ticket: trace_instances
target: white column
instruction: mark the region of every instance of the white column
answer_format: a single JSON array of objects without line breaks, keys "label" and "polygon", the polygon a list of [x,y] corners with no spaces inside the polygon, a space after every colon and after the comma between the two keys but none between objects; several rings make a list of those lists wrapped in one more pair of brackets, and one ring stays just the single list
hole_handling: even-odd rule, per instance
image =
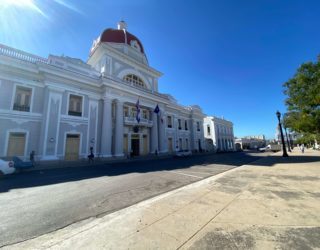
[{"label": "white column", "polygon": [[118,100],[116,100],[116,117],[115,136],[115,156],[123,156],[123,122],[124,124],[123,115],[123,102]]},{"label": "white column", "polygon": [[152,117],[153,125],[151,129],[151,153],[155,153],[156,149],[159,153],[158,144],[158,115],[154,112],[152,112]]},{"label": "white column", "polygon": [[111,157],[112,134],[112,101],[109,97],[105,97],[104,99],[103,116],[102,129],[101,148],[101,152],[103,157]]},{"label": "white column", "polygon": [[166,116],[164,112],[163,111],[162,122],[160,118],[159,121],[159,151],[162,153],[166,153],[168,151],[167,148],[167,140],[165,128],[166,126]]},{"label": "white column", "polygon": [[91,153],[90,152],[90,147],[93,147],[93,152],[97,152],[97,143],[98,117],[98,112],[99,114],[98,105],[98,100],[89,98],[89,103],[88,121],[87,142],[87,154]]}]

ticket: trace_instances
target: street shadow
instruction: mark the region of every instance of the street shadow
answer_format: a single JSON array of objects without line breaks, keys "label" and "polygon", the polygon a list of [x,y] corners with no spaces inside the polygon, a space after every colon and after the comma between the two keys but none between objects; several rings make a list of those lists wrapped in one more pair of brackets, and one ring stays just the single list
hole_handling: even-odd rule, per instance
[{"label": "street shadow", "polygon": [[166,171],[187,169],[196,166],[205,166],[215,168],[222,166],[228,169],[238,167],[242,165],[255,165],[263,167],[271,167],[277,163],[293,163],[320,162],[320,156],[290,156],[288,159],[280,156],[271,155],[248,152],[236,152],[233,153],[194,155],[189,157],[181,158],[173,158],[159,159],[144,161],[123,162],[111,163],[103,163],[96,165],[90,165],[78,167],[69,167],[46,170],[37,170],[30,172],[25,172],[4,177],[0,181],[0,192],[7,192],[13,189],[17,189],[57,184],[61,183],[78,181],[86,179],[108,176],[117,176],[134,173],[144,173]]}]

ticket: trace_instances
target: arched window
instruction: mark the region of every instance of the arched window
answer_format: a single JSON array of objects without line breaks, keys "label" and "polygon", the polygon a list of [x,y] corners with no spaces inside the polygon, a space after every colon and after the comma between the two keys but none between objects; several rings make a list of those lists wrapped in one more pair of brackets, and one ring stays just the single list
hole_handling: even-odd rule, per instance
[{"label": "arched window", "polygon": [[123,80],[127,82],[131,83],[135,86],[139,87],[146,88],[146,86],[142,79],[141,78],[137,76],[132,74],[127,74],[129,75],[124,76]]},{"label": "arched window", "polygon": [[135,40],[131,40],[130,45],[134,48],[140,52],[141,52],[141,49],[137,41]]}]

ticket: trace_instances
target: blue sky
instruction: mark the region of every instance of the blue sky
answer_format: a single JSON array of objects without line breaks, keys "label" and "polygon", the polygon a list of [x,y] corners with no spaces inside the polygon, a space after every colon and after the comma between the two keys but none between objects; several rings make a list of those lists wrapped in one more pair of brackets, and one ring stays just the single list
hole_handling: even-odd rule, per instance
[{"label": "blue sky", "polygon": [[282,83],[291,78],[301,63],[315,60],[320,53],[320,1],[244,0],[194,1],[186,0],[162,1],[148,0],[130,1],[118,0],[114,1],[102,0],[88,1],[74,0],[0,0],[0,43],[46,57],[50,54],[70,56],[86,60],[93,40],[106,28],[111,27],[115,28],[118,21],[123,18],[128,24],[128,30],[139,38],[144,46],[150,65],[164,74],[159,81],[160,92],[172,94],[182,105],[199,104],[206,114],[220,116],[233,122],[236,136],[264,134],[269,138],[274,138],[276,123],[275,110],[285,111]]}]

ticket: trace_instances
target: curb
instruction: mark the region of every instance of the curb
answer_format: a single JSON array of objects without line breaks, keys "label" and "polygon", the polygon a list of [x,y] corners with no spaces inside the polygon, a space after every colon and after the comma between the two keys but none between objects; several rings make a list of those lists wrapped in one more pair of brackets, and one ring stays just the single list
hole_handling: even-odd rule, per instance
[{"label": "curb", "polygon": [[[70,162],[62,160],[60,161],[53,161],[51,165],[49,161],[45,162],[41,162],[33,168],[23,170],[19,173],[28,172],[56,169],[65,168],[87,167],[96,166],[101,166],[111,164],[120,163],[141,162],[151,161],[171,158],[174,159],[175,155],[163,154],[164,155],[159,155],[156,157],[144,157],[126,159],[128,158],[109,159],[107,158],[105,159],[101,158],[92,163],[90,163],[85,159],[78,161]],[[188,157],[191,157],[209,155],[213,153],[203,153],[201,154],[195,154]],[[48,164],[47,166],[45,165]]]}]

